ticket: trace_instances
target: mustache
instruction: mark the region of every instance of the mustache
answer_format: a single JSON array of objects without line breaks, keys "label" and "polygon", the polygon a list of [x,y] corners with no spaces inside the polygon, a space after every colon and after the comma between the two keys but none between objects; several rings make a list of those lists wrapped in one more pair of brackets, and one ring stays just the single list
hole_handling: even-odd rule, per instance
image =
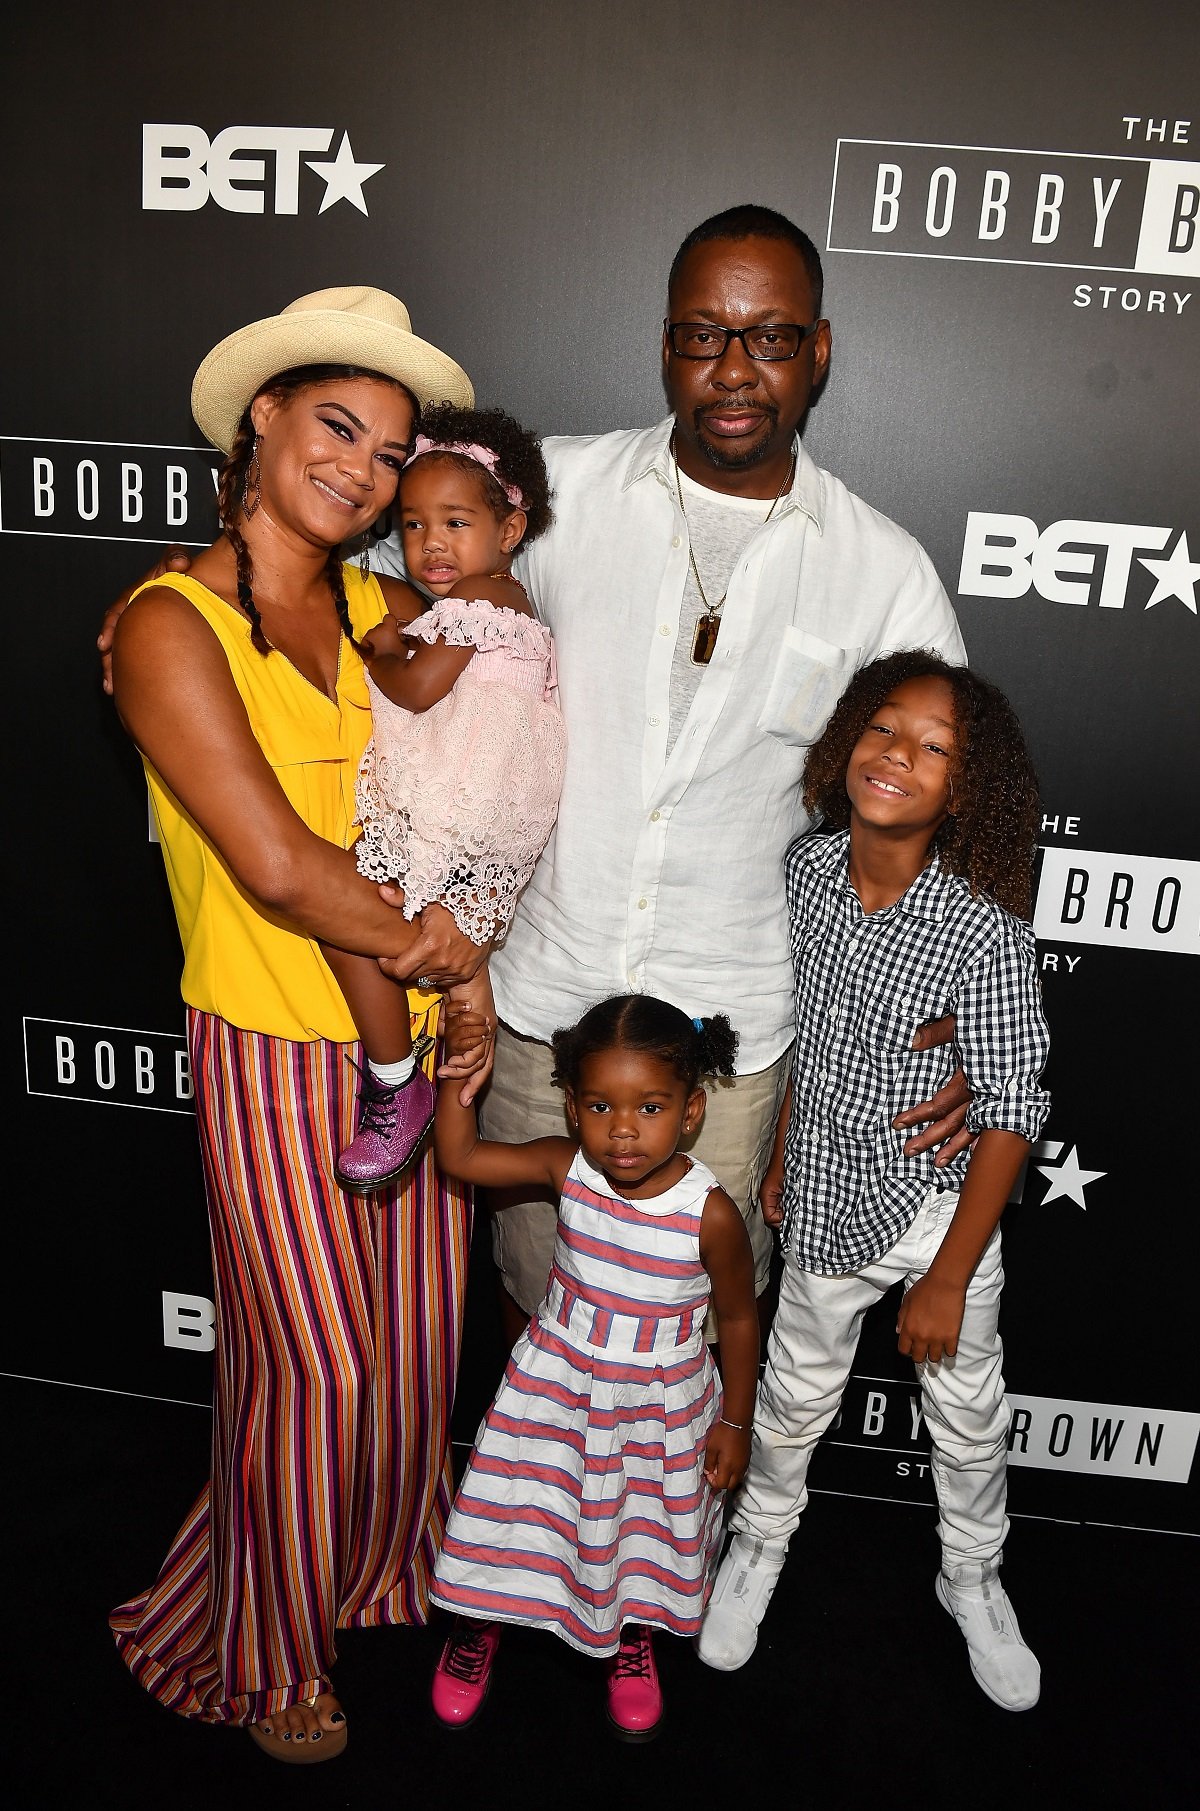
[{"label": "mustache", "polygon": [[693,414],[694,424],[699,427],[709,416],[718,416],[741,413],[752,413],[760,416],[774,424],[779,420],[779,408],[765,401],[731,396],[720,402],[697,406]]}]

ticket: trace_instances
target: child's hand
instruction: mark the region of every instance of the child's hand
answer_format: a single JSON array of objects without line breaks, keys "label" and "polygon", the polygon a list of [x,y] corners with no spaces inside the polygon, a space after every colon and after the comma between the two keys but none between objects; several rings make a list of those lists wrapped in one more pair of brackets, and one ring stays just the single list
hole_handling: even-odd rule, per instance
[{"label": "child's hand", "polygon": [[707,1443],[703,1476],[713,1489],[733,1489],[740,1483],[749,1463],[751,1440],[750,1429],[739,1430],[719,1420],[712,1429]]},{"label": "child's hand", "polygon": [[759,1196],[761,1214],[766,1225],[776,1230],[782,1225],[784,1214],[783,1202],[784,1180],[782,1164],[777,1165],[772,1161],[760,1185]]},{"label": "child's hand", "polygon": [[897,1325],[898,1349],[918,1363],[926,1362],[937,1363],[944,1357],[955,1356],[965,1305],[965,1288],[943,1280],[931,1270],[905,1294],[900,1308]]},{"label": "child's hand", "polygon": [[396,618],[389,613],[362,638],[360,645],[363,657],[368,663],[384,655],[407,656],[413,646],[411,639],[405,637]]},{"label": "child's hand", "polygon": [[486,962],[471,981],[450,988],[443,1007],[442,1029],[444,1041],[443,1060],[438,1069],[439,1078],[461,1082],[459,1101],[465,1107],[469,1106],[490,1075],[493,1063],[496,1013]]},{"label": "child's hand", "polygon": [[443,1061],[438,1071],[440,1076],[472,1074],[482,1059],[482,1053],[494,1035],[485,1016],[468,1003],[447,1000],[444,1011],[443,1040]]}]

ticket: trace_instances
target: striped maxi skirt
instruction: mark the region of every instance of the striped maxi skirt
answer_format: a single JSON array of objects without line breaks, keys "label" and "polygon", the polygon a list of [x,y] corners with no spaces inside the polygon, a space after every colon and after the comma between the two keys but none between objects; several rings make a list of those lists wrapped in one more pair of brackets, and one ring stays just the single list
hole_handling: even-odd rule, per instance
[{"label": "striped maxi skirt", "polygon": [[338,1628],[425,1623],[430,1581],[452,1493],[447,1432],[458,1357],[470,1233],[470,1203],[455,1186],[436,1176],[429,1152],[403,1186],[363,1200],[345,1195],[332,1179],[333,1155],[354,1131],[354,1046],[291,1042],[238,1030],[215,1016],[188,1011],[189,1038],[210,1220],[217,1309],[212,1472],[150,1589],[117,1608],[109,1618],[119,1651],[136,1679],[164,1706],[200,1721],[245,1725],[328,1689]]}]

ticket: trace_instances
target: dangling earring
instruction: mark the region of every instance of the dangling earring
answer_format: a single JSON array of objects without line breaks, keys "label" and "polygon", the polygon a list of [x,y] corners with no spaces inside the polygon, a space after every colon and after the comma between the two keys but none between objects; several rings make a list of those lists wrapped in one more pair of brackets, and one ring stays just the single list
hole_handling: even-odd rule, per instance
[{"label": "dangling earring", "polygon": [[364,531],[358,557],[358,563],[361,576],[365,580],[369,577],[370,569],[369,557],[371,544],[371,535],[369,529]]},{"label": "dangling earring", "polygon": [[242,507],[245,518],[250,519],[258,508],[261,498],[261,475],[258,454],[259,440],[255,432],[251,454],[244,475],[242,498]]}]

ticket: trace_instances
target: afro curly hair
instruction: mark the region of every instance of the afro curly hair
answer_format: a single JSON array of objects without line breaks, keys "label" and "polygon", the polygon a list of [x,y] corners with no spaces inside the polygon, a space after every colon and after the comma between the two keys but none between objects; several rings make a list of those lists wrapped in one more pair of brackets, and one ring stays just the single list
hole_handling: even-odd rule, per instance
[{"label": "afro curly hair", "polygon": [[851,753],[879,707],[898,687],[911,680],[930,677],[945,681],[952,694],[957,741],[950,765],[952,809],[932,840],[943,872],[966,878],[973,895],[988,895],[1017,916],[1029,919],[1039,814],[1039,785],[1016,714],[1004,694],[982,677],[927,650],[892,653],[861,668],[847,686],[819,740],[811,747],[804,770],[803,797],[805,808],[832,828],[844,828],[851,820],[845,780]]},{"label": "afro curly hair", "polygon": [[734,1076],[738,1036],[724,1013],[694,1019],[672,1004],[648,995],[617,995],[593,1005],[573,1027],[556,1030],[551,1041],[554,1060],[553,1080],[572,1089],[577,1088],[583,1059],[600,1051],[622,1049],[652,1056],[672,1068],[690,1092],[703,1076]]},{"label": "afro curly hair", "polygon": [[519,490],[527,524],[519,546],[524,547],[544,533],[552,521],[550,485],[539,439],[501,408],[465,409],[448,404],[435,404],[421,411],[418,426],[421,434],[439,443],[481,445],[497,456],[497,477],[470,457],[450,452],[420,455],[421,459],[438,458],[454,464],[478,477],[484,497],[498,520],[503,521],[514,507],[505,493],[505,485]]}]

